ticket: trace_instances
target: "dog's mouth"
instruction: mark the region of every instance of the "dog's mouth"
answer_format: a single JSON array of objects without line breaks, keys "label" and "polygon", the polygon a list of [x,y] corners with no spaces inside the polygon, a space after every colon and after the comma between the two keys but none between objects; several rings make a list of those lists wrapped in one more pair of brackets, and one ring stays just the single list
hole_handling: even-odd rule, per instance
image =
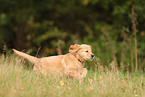
[{"label": "dog's mouth", "polygon": [[96,57],[88,57],[84,59],[87,59],[85,60],[91,61]]}]

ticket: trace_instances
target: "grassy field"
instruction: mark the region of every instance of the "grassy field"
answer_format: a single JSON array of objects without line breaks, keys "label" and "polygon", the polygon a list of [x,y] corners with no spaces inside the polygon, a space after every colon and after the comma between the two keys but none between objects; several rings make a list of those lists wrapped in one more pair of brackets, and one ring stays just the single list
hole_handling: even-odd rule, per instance
[{"label": "grassy field", "polygon": [[0,56],[0,97],[58,97],[56,96],[63,97],[145,97],[145,74],[141,73],[123,73],[118,70],[115,65],[115,63],[110,63],[110,69],[106,68],[103,68],[101,65],[97,64],[96,72],[91,70],[89,70],[87,76],[84,80],[83,82],[78,81],[76,80],[64,78],[57,78],[53,77],[45,76],[39,73],[33,72],[32,69],[28,69],[24,68],[24,66],[25,62],[19,58],[12,55],[8,57]]}]

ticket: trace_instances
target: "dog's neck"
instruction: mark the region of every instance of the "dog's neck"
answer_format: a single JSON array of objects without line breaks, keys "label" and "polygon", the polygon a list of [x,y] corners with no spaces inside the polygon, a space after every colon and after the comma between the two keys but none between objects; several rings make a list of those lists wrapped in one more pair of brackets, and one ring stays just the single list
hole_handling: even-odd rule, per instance
[{"label": "dog's neck", "polygon": [[73,54],[75,58],[77,58],[78,61],[83,64],[85,63],[85,60],[80,58],[81,57],[77,54]]}]

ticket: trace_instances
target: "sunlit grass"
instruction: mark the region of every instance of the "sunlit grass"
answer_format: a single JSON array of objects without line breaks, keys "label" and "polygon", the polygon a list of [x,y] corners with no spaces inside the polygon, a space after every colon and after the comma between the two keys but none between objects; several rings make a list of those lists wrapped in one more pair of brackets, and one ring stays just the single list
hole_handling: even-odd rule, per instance
[{"label": "sunlit grass", "polygon": [[97,65],[96,72],[91,70],[89,70],[87,76],[82,82],[75,80],[62,77],[63,78],[58,78],[47,76],[42,75],[41,73],[37,73],[33,71],[31,70],[33,69],[26,69],[24,68],[25,62],[19,58],[13,55],[10,56],[5,58],[4,56],[0,56],[0,97],[54,97],[58,96],[63,97],[69,96],[70,97],[131,97],[136,96],[141,97],[145,97],[145,86],[144,88],[145,80],[145,74],[141,73],[133,73],[135,74],[124,73],[120,72],[115,66],[114,62],[110,63],[110,69],[106,68],[104,68],[100,65],[96,63]]}]

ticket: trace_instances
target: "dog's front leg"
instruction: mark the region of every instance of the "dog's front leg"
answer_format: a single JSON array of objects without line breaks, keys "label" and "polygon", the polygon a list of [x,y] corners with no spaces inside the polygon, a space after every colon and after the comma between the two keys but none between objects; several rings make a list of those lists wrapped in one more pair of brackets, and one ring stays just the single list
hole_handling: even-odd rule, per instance
[{"label": "dog's front leg", "polygon": [[71,77],[75,79],[82,79],[83,77],[81,73],[75,70],[76,71],[72,70],[74,71],[69,71],[69,77]]},{"label": "dog's front leg", "polygon": [[82,74],[83,78],[85,78],[87,74],[87,69],[85,68],[82,69]]}]

